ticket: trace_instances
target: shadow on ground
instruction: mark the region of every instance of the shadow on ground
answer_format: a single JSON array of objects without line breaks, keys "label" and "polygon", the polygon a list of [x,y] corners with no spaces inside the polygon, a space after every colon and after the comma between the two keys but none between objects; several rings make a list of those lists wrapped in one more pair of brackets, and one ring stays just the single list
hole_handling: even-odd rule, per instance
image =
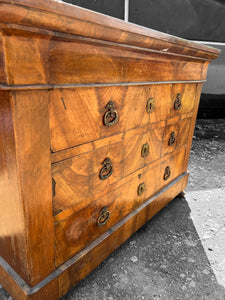
[{"label": "shadow on ground", "polygon": [[160,212],[106,260],[80,284],[63,297],[63,300],[76,299],[138,299],[155,299],[165,300],[180,299],[196,300],[203,299],[208,300],[225,299],[225,289],[218,282],[211,266],[204,248],[190,216],[190,208],[185,198],[176,198]]}]

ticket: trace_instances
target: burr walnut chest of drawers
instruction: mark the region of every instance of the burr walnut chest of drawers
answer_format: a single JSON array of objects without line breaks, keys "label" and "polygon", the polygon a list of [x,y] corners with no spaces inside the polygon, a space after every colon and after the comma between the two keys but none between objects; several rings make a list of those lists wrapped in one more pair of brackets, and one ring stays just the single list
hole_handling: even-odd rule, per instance
[{"label": "burr walnut chest of drawers", "polygon": [[209,63],[219,55],[218,50],[181,39],[57,1],[5,0],[0,2],[0,192],[0,283],[16,299],[58,299],[67,292],[69,288],[81,280],[136,231],[185,188],[188,176],[187,167],[194,127],[202,85],[205,80]]}]

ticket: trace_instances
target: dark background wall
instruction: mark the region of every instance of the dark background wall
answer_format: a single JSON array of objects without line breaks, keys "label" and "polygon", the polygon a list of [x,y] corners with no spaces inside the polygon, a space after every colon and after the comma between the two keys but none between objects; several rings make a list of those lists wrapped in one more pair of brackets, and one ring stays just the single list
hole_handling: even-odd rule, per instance
[{"label": "dark background wall", "polygon": [[225,1],[207,0],[130,0],[129,21],[135,23],[161,31],[184,38],[194,40],[208,41],[225,42]]},{"label": "dark background wall", "polygon": [[[225,42],[225,0],[129,0],[129,22],[135,23],[141,25],[164,32],[184,38],[192,40],[208,41]],[[124,18],[124,0],[65,0],[64,2],[70,3],[99,12],[122,19]]]},{"label": "dark background wall", "polygon": [[65,2],[79,6],[85,8],[98,12],[108,15],[118,18],[123,19],[124,17],[124,0],[66,0],[62,2]]}]

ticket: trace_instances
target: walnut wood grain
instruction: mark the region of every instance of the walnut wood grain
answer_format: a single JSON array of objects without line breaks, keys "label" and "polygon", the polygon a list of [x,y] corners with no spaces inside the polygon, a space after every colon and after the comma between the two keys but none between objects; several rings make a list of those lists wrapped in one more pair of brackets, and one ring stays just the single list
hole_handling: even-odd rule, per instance
[{"label": "walnut wood grain", "polygon": [[179,38],[133,24],[127,23],[117,19],[90,11],[79,7],[69,5],[65,3],[48,0],[42,0],[37,2],[30,0],[1,0],[0,13],[2,22],[9,23],[13,23],[44,29],[94,38],[96,39],[112,41],[118,43],[138,46],[148,48],[165,52],[181,54],[208,59],[213,59],[217,57],[220,51],[216,49]]},{"label": "walnut wood grain", "polygon": [[1,195],[0,199],[4,213],[1,217],[1,255],[21,276],[31,286],[42,280],[46,276],[54,270],[54,251],[53,230],[52,207],[51,199],[52,195],[51,186],[51,173],[49,151],[49,142],[48,103],[46,100],[47,93],[42,91],[31,94],[24,92],[18,92],[10,94],[9,92],[2,92],[1,105],[1,136],[1,173],[5,175],[1,179]]},{"label": "walnut wood grain", "polygon": [[0,82],[1,84],[5,84],[6,82],[6,74],[5,67],[4,54],[3,39],[1,33],[0,34]]},{"label": "walnut wood grain", "polygon": [[[91,242],[101,235],[129,213],[135,209],[163,187],[168,184],[178,176],[184,172],[183,163],[186,149],[183,148],[172,155],[166,157],[154,167],[150,166],[140,169],[138,174],[131,176],[128,182],[117,189],[111,190],[105,197],[98,199],[90,204],[80,208],[67,218],[55,223],[56,260],[56,265],[58,266],[77,252],[88,246]],[[100,228],[97,226],[97,222],[100,211],[103,207],[107,207],[110,215],[109,221],[104,226]],[[170,166],[171,172],[170,178],[166,181],[163,178],[166,166]],[[145,183],[145,189],[142,195],[138,196],[138,188],[141,183]]]},{"label": "walnut wood grain", "polygon": [[[110,192],[115,187],[114,183],[134,172],[155,161],[161,157],[176,150],[185,145],[188,137],[190,118],[179,121],[180,115],[176,118],[168,120],[171,126],[165,126],[165,122],[161,122],[153,124],[133,130],[125,132],[123,136],[119,135],[119,142],[113,143],[113,141],[103,139],[98,141],[97,149],[91,146],[84,147],[84,151],[89,151],[66,160],[52,164],[52,177],[54,181],[54,190],[53,205],[54,215],[85,200],[85,204],[90,199],[94,199],[96,195],[100,194],[104,191],[106,193]],[[99,176],[103,161],[107,157],[111,159],[113,170],[112,175],[105,180],[100,180]],[[172,146],[167,145],[172,131],[176,132],[176,143]],[[146,156],[142,157],[142,146],[148,143],[149,152]]]},{"label": "walnut wood grain", "polygon": [[[151,218],[164,206],[176,196],[178,190],[182,190],[186,187],[188,176],[187,174],[179,179],[175,184],[169,185],[166,189],[155,195],[125,218],[104,234],[92,244],[90,246],[67,262],[67,268],[59,277],[59,295],[62,296],[68,291],[68,289],[76,284],[86,276],[95,268],[112,252],[117,249],[118,245],[120,245]],[[101,256],[97,255],[101,252]]]},{"label": "walnut wood grain", "polygon": [[[123,154],[122,175],[123,177],[128,175],[137,170],[155,161],[161,157],[162,142],[163,138],[163,133],[165,129],[165,122],[157,122],[159,123],[152,124],[138,130],[133,131],[128,131],[124,133],[122,146],[123,148]],[[142,157],[142,149],[145,144],[147,144],[149,148],[149,152],[146,156]]]},{"label": "walnut wood grain", "polygon": [[[170,55],[164,52],[156,53],[151,50],[109,43],[101,41],[93,41],[86,38],[67,41],[64,37],[53,39],[52,34],[45,34],[45,31],[37,32],[27,31],[27,27],[17,29],[13,27],[9,29],[2,29],[2,38],[4,45],[5,61],[7,62],[4,68],[7,75],[7,84],[11,85],[56,84],[118,83],[125,82],[129,82],[180,81],[205,80],[206,73],[202,71],[204,61],[198,59],[193,61],[193,58]],[[18,51],[14,51],[15,45]],[[161,69],[160,73],[156,70]],[[27,52],[23,52],[25,48]]]},{"label": "walnut wood grain", "polygon": [[[205,80],[202,76],[202,61],[192,62],[187,59],[181,60],[177,58],[166,56],[166,54],[147,53],[139,51],[138,52],[133,49],[123,49],[109,45],[105,45],[91,44],[87,42],[67,42],[56,40],[51,40],[49,47],[50,71],[52,84],[57,84],[74,83],[78,84],[87,83],[114,83],[127,82],[170,81],[179,80],[183,81],[192,80]],[[157,72],[160,68],[161,72]]]},{"label": "walnut wood grain", "polygon": [[[103,190],[106,189],[115,182],[120,180],[121,178],[122,148],[120,144],[115,144],[107,147],[103,147],[89,153],[74,157],[68,160],[53,165],[52,170],[52,176],[54,179],[56,184],[55,189],[55,195],[53,199],[54,203],[54,211],[62,210],[61,203],[64,208],[88,198],[95,194],[97,194]],[[105,180],[102,180],[98,177],[103,166],[103,162],[106,158],[110,158],[112,163],[113,171],[111,176]]]},{"label": "walnut wood grain", "polygon": [[[180,120],[181,121],[172,123],[171,120],[177,121],[174,119],[168,120],[170,121],[170,125],[166,125],[163,136],[162,155],[165,155],[174,151],[183,145],[186,144],[189,134],[189,130],[190,126],[191,118],[188,119]],[[171,139],[171,135],[174,131],[175,137],[175,142],[173,145],[169,145],[169,140]]]},{"label": "walnut wood grain", "polygon": [[[51,143],[51,149],[54,152],[69,148],[80,144],[85,143],[116,134],[134,128],[161,121],[177,115],[188,113],[193,110],[196,86],[195,84],[160,84],[154,85],[102,87],[94,88],[95,87],[70,89],[57,89],[50,92],[49,115],[50,121]],[[103,116],[107,110],[105,107],[109,101],[113,101],[119,117],[118,123],[111,127],[104,126],[103,121]],[[154,98],[155,103],[155,107],[152,113],[147,113],[146,108],[147,102],[149,98]],[[174,102],[178,93],[181,93],[182,105],[180,110],[175,111],[174,106]]]},{"label": "walnut wood grain", "polygon": [[[177,83],[179,84],[174,84],[172,85],[171,94],[170,112],[169,114],[171,118],[180,114],[189,113],[187,112],[193,111],[195,104],[195,96],[196,92],[197,84],[191,84]],[[180,109],[176,110],[174,105],[178,94],[180,94],[181,104],[181,105]]]},{"label": "walnut wood grain", "polygon": [[49,36],[38,36],[35,34],[17,35],[13,33],[9,35],[4,35],[3,39],[4,43],[5,61],[7,77],[7,82],[9,85],[20,84],[43,84],[49,82],[49,78],[48,63],[49,59],[47,50],[49,43]]},{"label": "walnut wood grain", "polygon": [[[52,164],[65,160],[72,157],[98,149],[102,147],[111,145],[115,143],[121,142],[124,137],[124,133],[120,133],[109,137],[97,140],[87,143],[83,144],[63,150],[51,153],[51,160]],[[168,125],[174,124],[174,122],[178,122],[178,121],[192,118],[192,112],[189,113],[177,116],[177,117],[163,121],[155,123],[151,123],[152,128],[158,128],[165,127],[166,123]],[[140,133],[143,129],[143,127],[142,127],[124,132],[128,139],[130,137],[129,136],[133,134],[135,136]],[[152,132],[153,136],[157,133],[156,132]],[[157,137],[155,141],[157,144]],[[151,137],[150,140],[151,142]]]},{"label": "walnut wood grain", "polygon": [[28,263],[26,255],[25,242],[25,237],[23,233],[25,232],[25,227],[23,213],[23,207],[20,201],[19,182],[18,177],[15,138],[13,120],[12,105],[9,92],[5,92],[1,91],[0,94],[1,99],[0,104],[0,166],[1,173],[0,188],[0,201],[2,213],[0,220],[0,254],[24,279],[28,279],[26,272],[28,267]]},{"label": "walnut wood grain", "polygon": [[[50,121],[51,143],[51,148],[53,152],[98,139],[106,136],[110,136],[120,132],[148,124],[150,116],[146,111],[147,100],[158,92],[156,99],[156,110],[153,115],[157,114],[158,121],[165,118],[167,106],[162,107],[161,100],[166,98],[168,86],[157,86],[114,86],[116,87],[83,88],[55,90],[50,93],[49,113]],[[110,127],[104,126],[103,121],[103,116],[107,110],[105,107],[109,101],[113,101],[119,117],[118,123],[114,126]]]}]

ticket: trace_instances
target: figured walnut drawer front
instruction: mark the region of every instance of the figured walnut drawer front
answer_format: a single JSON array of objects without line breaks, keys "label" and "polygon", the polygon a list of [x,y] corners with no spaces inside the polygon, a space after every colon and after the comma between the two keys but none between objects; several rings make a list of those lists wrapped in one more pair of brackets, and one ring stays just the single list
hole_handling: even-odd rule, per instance
[{"label": "figured walnut drawer front", "polygon": [[[114,144],[105,146],[89,152],[82,154],[52,165],[52,175],[54,183],[54,192],[53,203],[55,213],[65,209],[81,201],[85,201],[89,198],[108,189],[115,182],[150,163],[160,158],[162,145],[163,133],[165,130],[165,122],[161,122],[155,124],[129,131],[123,135],[119,135],[120,141]],[[148,147],[147,151],[145,151],[146,144]],[[100,142],[104,143],[104,140]]]},{"label": "figured walnut drawer front", "polygon": [[166,129],[165,122],[160,122],[153,124],[149,125],[144,128],[140,128],[136,130],[129,131],[124,133],[124,137],[122,143],[123,153],[122,176],[124,177],[141,168],[155,161],[161,157],[162,152],[163,140],[163,136]]},{"label": "figured walnut drawer front", "polygon": [[174,123],[174,119],[168,120],[168,125],[165,127],[163,136],[162,155],[163,156],[174,151],[178,148],[187,143],[187,138],[188,140],[190,126],[191,122],[191,118],[187,118],[189,119],[184,119]]},{"label": "figured walnut drawer front", "polygon": [[[183,161],[185,154],[185,148],[183,148],[172,155],[170,155],[159,163],[145,167],[132,175],[127,183],[115,189],[111,190],[108,194],[101,198],[86,205],[83,203],[73,208],[72,214],[65,218],[60,220],[60,214],[55,217],[56,257],[56,265],[60,265],[64,261],[73,255],[86,247],[92,242],[120,220],[139,206],[151,196],[178,176],[184,172]],[[166,171],[169,167],[169,173]]]},{"label": "figured walnut drawer front", "polygon": [[[92,197],[110,189],[111,185],[139,169],[156,161],[162,156],[172,152],[186,144],[188,136],[189,125],[191,119],[186,119],[178,121],[174,119],[169,120],[172,125],[165,126],[166,121],[160,122],[126,132],[122,135],[119,135],[120,141],[114,144],[101,147],[90,152],[81,154],[52,165],[52,174],[54,185],[54,193],[53,201],[54,213],[56,214],[72,206],[81,201],[86,201]],[[175,135],[170,144],[172,132]],[[104,143],[103,139],[100,143]],[[94,148],[98,145],[95,144]]]},{"label": "figured walnut drawer front", "polygon": [[[84,87],[69,89],[56,89],[50,91],[49,114],[50,122],[51,150],[54,152],[73,147],[85,143],[109,136],[135,128],[144,126],[150,123],[158,122],[179,115],[187,113],[192,111],[194,103],[196,86],[195,84],[158,84],[154,85],[122,86],[94,87]],[[175,102],[178,97],[179,103],[175,107]]]},{"label": "figured walnut drawer front", "polygon": [[54,211],[62,210],[80,201],[85,200],[93,195],[98,193],[104,190],[113,183],[119,181],[121,177],[122,147],[116,144],[83,154],[74,157],[52,166],[52,173],[54,184],[53,200],[54,202]]}]

